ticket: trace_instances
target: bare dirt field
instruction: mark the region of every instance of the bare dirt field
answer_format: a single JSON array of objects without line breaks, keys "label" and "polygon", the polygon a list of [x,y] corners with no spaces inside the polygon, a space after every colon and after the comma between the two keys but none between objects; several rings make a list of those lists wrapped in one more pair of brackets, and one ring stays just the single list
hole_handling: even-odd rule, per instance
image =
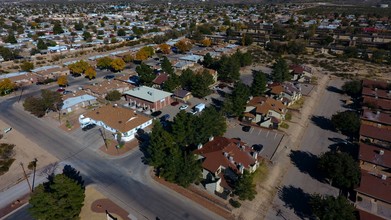
[{"label": "bare dirt field", "polygon": [[[25,169],[28,174],[33,172],[27,168],[27,165],[36,158],[37,160],[37,170],[38,170],[50,164],[58,161],[58,159],[28,139],[22,134],[13,128],[10,132],[6,133],[2,139],[0,139],[0,143],[7,143],[15,145],[14,150],[15,154],[14,156],[15,160],[11,166],[8,172],[1,176],[0,181],[0,191],[3,191],[15,184],[23,180],[23,171],[20,163],[23,163]],[[4,129],[9,127],[11,127],[0,120],[0,131],[2,134]]]}]

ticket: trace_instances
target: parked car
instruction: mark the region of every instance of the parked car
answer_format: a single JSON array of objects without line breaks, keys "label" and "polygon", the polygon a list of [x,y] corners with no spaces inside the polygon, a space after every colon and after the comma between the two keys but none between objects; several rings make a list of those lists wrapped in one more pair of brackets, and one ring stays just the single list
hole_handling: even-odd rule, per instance
[{"label": "parked car", "polygon": [[89,124],[85,126],[81,129],[84,131],[87,131],[97,126],[95,125],[97,124]]},{"label": "parked car", "polygon": [[160,115],[161,114],[163,113],[160,111],[156,111],[152,113],[151,116],[156,117]]},{"label": "parked car", "polygon": [[180,103],[178,102],[173,102],[172,101],[171,106],[176,106]]},{"label": "parked car", "polygon": [[64,91],[63,92],[64,95],[69,94],[73,93],[71,92],[73,91],[66,90]]},{"label": "parked car", "polygon": [[57,89],[57,92],[61,92],[61,93],[65,91],[65,89],[64,88],[61,88]]},{"label": "parked car", "polygon": [[249,132],[251,128],[251,126],[243,126],[242,129],[242,131],[247,132]]},{"label": "parked car", "polygon": [[160,119],[162,121],[167,121],[170,117],[170,115],[168,114],[163,115]]},{"label": "parked car", "polygon": [[186,105],[181,105],[179,109],[182,110],[184,110],[188,108],[190,106]]},{"label": "parked car", "polygon": [[112,79],[116,76],[114,75],[107,75],[103,77],[105,78],[103,79]]},{"label": "parked car", "polygon": [[263,151],[264,147],[262,144],[254,144],[252,147],[252,149],[258,152],[259,153]]}]

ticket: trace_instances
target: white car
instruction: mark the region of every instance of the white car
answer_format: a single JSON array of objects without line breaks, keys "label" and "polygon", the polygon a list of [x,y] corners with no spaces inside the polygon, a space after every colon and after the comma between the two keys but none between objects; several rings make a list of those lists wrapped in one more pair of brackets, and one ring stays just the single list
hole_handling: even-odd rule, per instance
[{"label": "white car", "polygon": [[190,106],[186,105],[181,105],[179,109],[182,110],[184,110],[188,108]]}]

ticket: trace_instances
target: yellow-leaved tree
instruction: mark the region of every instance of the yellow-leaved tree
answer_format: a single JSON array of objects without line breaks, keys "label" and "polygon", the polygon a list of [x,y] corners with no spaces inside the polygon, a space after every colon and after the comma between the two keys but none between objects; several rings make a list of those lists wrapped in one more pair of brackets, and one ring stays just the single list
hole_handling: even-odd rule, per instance
[{"label": "yellow-leaved tree", "polygon": [[16,87],[15,83],[14,83],[9,79],[7,78],[0,81],[0,95],[3,95],[11,93]]},{"label": "yellow-leaved tree", "polygon": [[212,44],[211,40],[208,38],[204,38],[201,42],[203,46],[208,47]]},{"label": "yellow-leaved tree", "polygon": [[190,40],[188,39],[183,39],[181,40],[174,45],[178,48],[178,49],[180,53],[183,53],[189,51],[193,46]]},{"label": "yellow-leaved tree", "polygon": [[66,75],[62,75],[60,76],[59,76],[57,80],[57,84],[60,86],[67,86],[68,84],[68,80]]},{"label": "yellow-leaved tree", "polygon": [[86,77],[91,80],[92,79],[96,77],[96,70],[92,67],[90,65],[90,68],[89,66],[85,72],[85,77]]},{"label": "yellow-leaved tree", "polygon": [[111,61],[111,66],[112,70],[116,72],[121,71],[125,68],[126,63],[120,58],[115,58],[117,59],[113,59],[112,63]]},{"label": "yellow-leaved tree", "polygon": [[164,44],[160,44],[159,47],[162,53],[165,54],[169,54],[171,52],[171,48],[168,44],[162,43]]}]

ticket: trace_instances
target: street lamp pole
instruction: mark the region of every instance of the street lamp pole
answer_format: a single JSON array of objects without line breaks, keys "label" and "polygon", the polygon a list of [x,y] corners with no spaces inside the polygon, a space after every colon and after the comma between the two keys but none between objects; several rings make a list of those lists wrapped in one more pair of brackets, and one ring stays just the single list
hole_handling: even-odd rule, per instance
[{"label": "street lamp pole", "polygon": [[25,179],[27,181],[30,191],[31,192],[32,192],[32,188],[28,179],[28,177],[26,173],[22,162],[20,162],[21,167],[22,167]]}]

